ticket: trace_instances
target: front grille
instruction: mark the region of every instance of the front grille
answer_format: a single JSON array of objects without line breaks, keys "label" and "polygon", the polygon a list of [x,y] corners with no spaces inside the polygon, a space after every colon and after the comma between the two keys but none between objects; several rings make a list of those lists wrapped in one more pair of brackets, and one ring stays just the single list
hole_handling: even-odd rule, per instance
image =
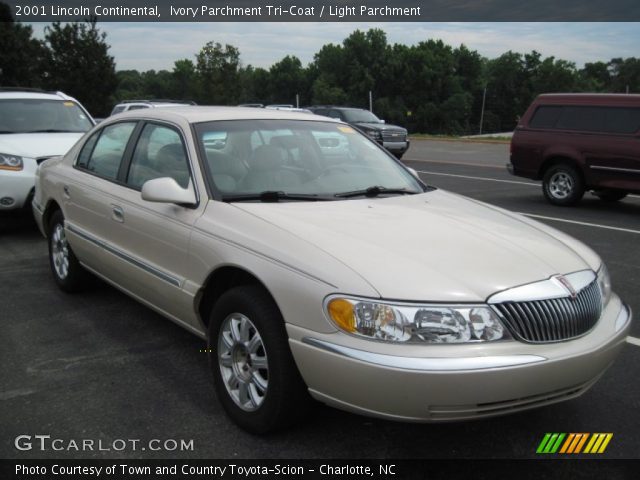
[{"label": "front grille", "polygon": [[594,327],[600,317],[602,308],[600,290],[596,279],[593,282],[578,292],[575,299],[569,297],[553,299],[518,302],[504,302],[495,305],[510,332],[517,338],[528,342],[541,343],[567,340],[583,335]]},{"label": "front grille", "polygon": [[405,142],[406,140],[406,133],[399,131],[382,131],[382,137],[383,141],[394,142]]}]

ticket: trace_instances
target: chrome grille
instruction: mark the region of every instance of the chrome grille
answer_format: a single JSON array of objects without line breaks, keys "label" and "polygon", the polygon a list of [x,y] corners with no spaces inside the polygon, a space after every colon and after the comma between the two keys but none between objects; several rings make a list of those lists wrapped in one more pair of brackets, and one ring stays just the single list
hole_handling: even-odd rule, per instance
[{"label": "chrome grille", "polygon": [[405,142],[406,140],[406,133],[401,131],[384,131],[383,129],[382,133],[382,137],[383,141],[396,142]]},{"label": "chrome grille", "polygon": [[600,317],[602,308],[600,291],[596,279],[576,294],[575,300],[569,297],[542,300],[515,302],[503,302],[495,305],[508,329],[517,338],[528,342],[541,343],[567,340],[583,335],[594,327]]}]

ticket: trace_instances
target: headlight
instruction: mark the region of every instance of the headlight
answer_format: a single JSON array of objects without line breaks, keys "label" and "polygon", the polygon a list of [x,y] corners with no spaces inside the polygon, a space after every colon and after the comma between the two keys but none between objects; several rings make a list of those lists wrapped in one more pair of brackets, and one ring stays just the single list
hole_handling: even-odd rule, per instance
[{"label": "headlight", "polygon": [[19,171],[23,169],[24,164],[23,163],[22,157],[15,155],[6,154],[0,153],[0,169],[5,170]]},{"label": "headlight", "polygon": [[365,131],[365,133],[372,138],[377,140],[382,138],[381,132],[377,130],[369,130]]},{"label": "headlight", "polygon": [[597,274],[598,285],[600,289],[602,300],[603,307],[607,305],[611,295],[611,283],[609,273],[604,263],[603,262]]},{"label": "headlight", "polygon": [[512,338],[503,326],[494,311],[486,305],[461,305],[457,306],[439,305],[393,305],[370,300],[339,297],[333,297],[326,302],[326,310],[330,319],[343,331],[372,339],[405,343],[460,343],[490,341]]}]

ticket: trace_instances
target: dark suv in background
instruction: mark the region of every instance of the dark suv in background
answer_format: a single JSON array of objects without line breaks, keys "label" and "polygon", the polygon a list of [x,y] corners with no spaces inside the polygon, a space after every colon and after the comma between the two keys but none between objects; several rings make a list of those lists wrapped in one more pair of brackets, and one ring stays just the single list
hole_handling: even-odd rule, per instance
[{"label": "dark suv in background", "polygon": [[514,175],[543,181],[543,192],[548,201],[556,205],[573,205],[580,201],[586,190],[591,190],[604,201],[618,201],[631,192],[640,192],[640,95],[632,94],[545,94],[537,97],[517,125],[511,143],[509,171]]},{"label": "dark suv in background", "polygon": [[339,119],[359,129],[385,148],[395,156],[400,159],[408,149],[410,144],[407,134],[407,130],[399,126],[386,124],[385,122],[368,110],[358,108],[331,106],[313,106],[307,108],[315,114]]}]

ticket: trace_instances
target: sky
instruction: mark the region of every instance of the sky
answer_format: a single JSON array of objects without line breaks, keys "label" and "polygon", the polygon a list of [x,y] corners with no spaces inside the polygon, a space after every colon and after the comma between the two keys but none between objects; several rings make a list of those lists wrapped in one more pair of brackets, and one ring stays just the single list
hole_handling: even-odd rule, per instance
[{"label": "sky", "polygon": [[[386,32],[388,42],[410,45],[429,39],[441,39],[446,43],[455,47],[463,44],[489,58],[494,58],[509,50],[523,53],[537,50],[544,56],[552,56],[574,62],[580,67],[589,62],[620,57],[640,56],[640,23],[565,23],[525,23],[505,22],[483,23],[338,23],[128,23],[98,23],[101,30],[107,33],[107,41],[111,46],[109,53],[114,56],[117,70],[136,69],[140,71],[151,70],[172,70],[175,61],[184,58],[195,60],[195,55],[209,40],[239,47],[242,64],[267,68],[287,55],[295,55],[306,65],[313,60],[313,56],[325,43],[340,43],[355,29],[380,28]],[[33,27],[35,36],[43,38],[46,24],[34,23]]]}]

